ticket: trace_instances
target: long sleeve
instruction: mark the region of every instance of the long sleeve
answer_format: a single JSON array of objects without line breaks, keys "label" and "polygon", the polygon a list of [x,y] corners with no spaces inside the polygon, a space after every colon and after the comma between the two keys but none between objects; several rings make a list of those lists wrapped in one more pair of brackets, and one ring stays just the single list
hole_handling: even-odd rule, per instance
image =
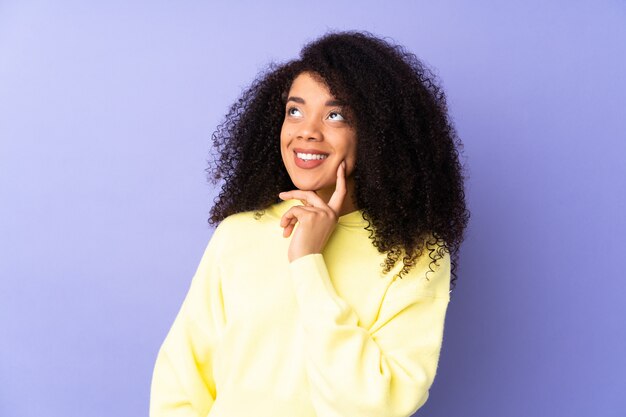
[{"label": "long sleeve", "polygon": [[218,265],[217,261],[219,254],[219,226],[214,233],[203,255],[181,307],[158,353],[151,382],[150,417],[206,417],[216,398],[216,391],[213,373],[212,352],[218,338],[220,326],[224,319]]},{"label": "long sleeve", "polygon": [[439,266],[433,266],[434,272],[428,272],[429,281],[424,278],[428,262],[418,263],[403,279],[395,278],[387,288],[375,321],[369,328],[360,327],[356,313],[335,290],[322,254],[310,254],[290,262],[290,273],[293,280],[305,337],[307,371],[313,404],[319,417],[357,416],[362,417],[408,417],[425,403],[436,372],[443,336],[444,320],[449,298],[450,266],[449,254],[438,261]]}]

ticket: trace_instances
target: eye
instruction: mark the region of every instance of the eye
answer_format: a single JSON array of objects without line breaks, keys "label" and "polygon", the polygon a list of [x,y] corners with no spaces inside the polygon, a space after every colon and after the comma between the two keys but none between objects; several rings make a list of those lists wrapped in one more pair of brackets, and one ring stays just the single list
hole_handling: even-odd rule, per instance
[{"label": "eye", "polygon": [[[343,121],[346,119],[341,115],[342,114],[336,111],[334,111],[329,114],[329,118],[331,118],[331,120]],[[336,117],[330,117],[334,115],[338,116],[338,118]]]},{"label": "eye", "polygon": [[301,111],[296,107],[289,107],[287,110],[287,114],[291,116],[297,116],[297,114],[294,114],[293,111],[295,111],[299,113]]}]

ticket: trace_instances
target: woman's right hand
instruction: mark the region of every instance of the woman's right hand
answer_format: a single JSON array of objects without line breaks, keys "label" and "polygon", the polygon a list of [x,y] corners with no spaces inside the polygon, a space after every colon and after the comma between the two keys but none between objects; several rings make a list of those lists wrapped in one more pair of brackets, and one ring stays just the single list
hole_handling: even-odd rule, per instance
[{"label": "woman's right hand", "polygon": [[[298,199],[303,202],[304,206],[293,206],[283,214],[279,225],[284,228],[283,236],[288,237],[293,233],[288,252],[289,262],[308,254],[321,253],[325,246],[337,223],[347,191],[346,191],[345,168],[346,163],[344,159],[338,166],[336,188],[327,204],[315,191],[292,190],[280,193],[279,197],[284,200],[293,199]],[[294,231],[294,226],[299,223],[298,228]]]}]

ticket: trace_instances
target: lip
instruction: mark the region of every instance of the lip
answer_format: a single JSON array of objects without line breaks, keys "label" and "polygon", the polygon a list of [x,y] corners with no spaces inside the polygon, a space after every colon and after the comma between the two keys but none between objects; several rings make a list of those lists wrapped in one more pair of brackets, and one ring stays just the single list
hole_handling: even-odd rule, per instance
[{"label": "lip", "polygon": [[300,168],[305,169],[310,169],[315,168],[323,164],[328,158],[328,157],[321,159],[315,159],[307,161],[301,159],[297,157],[297,153],[321,154],[330,155],[318,150],[309,149],[311,150],[299,149],[294,149],[293,156],[295,165]]},{"label": "lip", "polygon": [[330,153],[325,152],[315,149],[307,149],[299,148],[295,148],[293,149],[294,153],[299,153],[318,154],[322,154],[327,155]]}]

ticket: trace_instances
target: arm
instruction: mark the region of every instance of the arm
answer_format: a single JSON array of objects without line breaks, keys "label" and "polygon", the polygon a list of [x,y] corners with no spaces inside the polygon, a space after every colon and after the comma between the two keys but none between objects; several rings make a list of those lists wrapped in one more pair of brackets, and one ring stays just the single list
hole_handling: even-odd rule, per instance
[{"label": "arm", "polygon": [[428,274],[430,281],[423,279],[430,258],[417,263],[407,276],[393,281],[386,292],[375,323],[368,329],[359,326],[356,314],[336,292],[321,254],[310,254],[290,262],[290,269],[299,305],[304,330],[308,373],[311,389],[312,400],[318,414],[323,416],[396,417],[408,417],[424,404],[435,376],[442,340],[445,314],[449,300],[450,261],[448,254],[434,266],[435,272]]},{"label": "arm", "polygon": [[152,378],[150,402],[150,417],[191,417],[206,416],[216,398],[215,384],[213,380],[212,352],[217,340],[219,325],[224,320],[221,300],[217,258],[217,252],[219,248],[219,226],[215,231],[205,251],[180,309],[158,353]]}]

